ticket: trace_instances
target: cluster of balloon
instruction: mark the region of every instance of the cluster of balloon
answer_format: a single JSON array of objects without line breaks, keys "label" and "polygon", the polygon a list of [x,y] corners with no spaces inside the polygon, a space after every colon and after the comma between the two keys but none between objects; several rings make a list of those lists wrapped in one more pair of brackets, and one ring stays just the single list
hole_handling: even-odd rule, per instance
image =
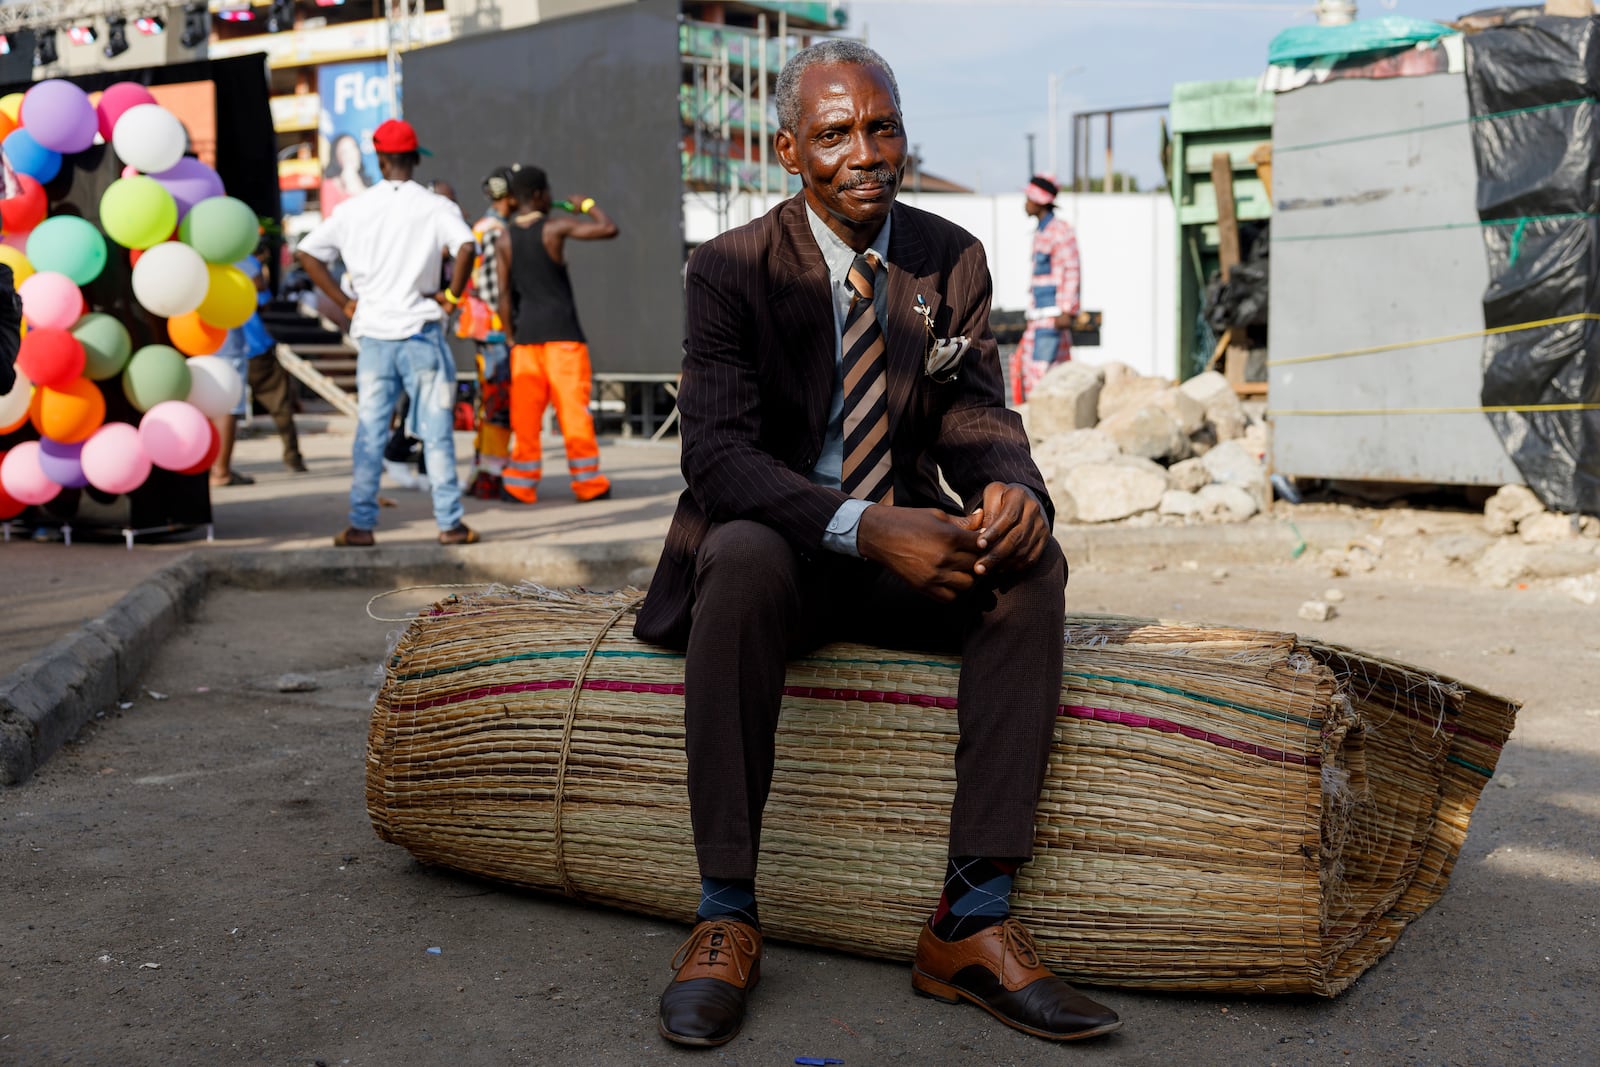
[{"label": "cluster of balloon", "polygon": [[[23,303],[24,323],[16,386],[0,398],[0,437],[32,425],[40,436],[0,454],[0,520],[14,518],[26,506],[48,503],[63,489],[89,487],[117,495],[139,488],[154,467],[194,475],[209,469],[221,444],[211,420],[229,415],[243,394],[243,383],[230,362],[214,355],[231,329],[244,325],[256,309],[253,279],[235,264],[254,253],[259,223],[249,206],[227,195],[215,170],[185,153],[189,142],[183,124],[139,83],[115,83],[93,100],[70,81],[48,80],[0,100],[0,139],[21,187],[20,194],[0,201],[0,262],[10,267]],[[90,149],[98,140],[109,143],[124,168],[99,201],[99,226],[73,214],[50,215],[45,186],[61,171],[64,158]],[[81,289],[101,275],[111,253],[108,238],[132,257],[132,295],[151,314],[166,319],[169,344],[149,344],[133,351],[130,333],[118,318],[87,308]],[[137,425],[109,420],[101,385],[115,380],[140,417]]]}]

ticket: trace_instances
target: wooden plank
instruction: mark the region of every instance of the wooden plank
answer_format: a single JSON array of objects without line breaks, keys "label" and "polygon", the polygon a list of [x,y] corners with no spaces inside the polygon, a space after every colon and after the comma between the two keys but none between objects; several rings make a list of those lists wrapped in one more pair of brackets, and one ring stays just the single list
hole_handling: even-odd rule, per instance
[{"label": "wooden plank", "polygon": [[307,386],[342,413],[352,418],[358,418],[359,412],[357,401],[331,380],[285,345],[279,343],[276,347],[277,357],[284,369]]},{"label": "wooden plank", "polygon": [[1233,191],[1233,169],[1229,153],[1215,153],[1212,162],[1212,179],[1216,197],[1219,235],[1219,261],[1222,280],[1228,282],[1232,268],[1240,262],[1240,244]]}]

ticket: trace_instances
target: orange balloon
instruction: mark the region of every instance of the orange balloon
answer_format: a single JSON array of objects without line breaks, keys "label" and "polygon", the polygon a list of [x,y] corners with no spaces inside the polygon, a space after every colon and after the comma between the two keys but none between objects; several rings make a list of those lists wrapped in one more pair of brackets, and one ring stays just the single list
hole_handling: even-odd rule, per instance
[{"label": "orange balloon", "polygon": [[10,115],[0,112],[0,140],[18,128],[18,124]]},{"label": "orange balloon", "polygon": [[213,326],[201,320],[197,312],[193,311],[168,319],[167,328],[172,345],[187,356],[212,355],[221,347],[229,332],[224,328]]},{"label": "orange balloon", "polygon": [[80,377],[59,388],[39,387],[36,391],[33,405],[35,426],[43,436],[64,444],[73,444],[87,440],[104,422],[106,411],[104,396],[94,382]]}]

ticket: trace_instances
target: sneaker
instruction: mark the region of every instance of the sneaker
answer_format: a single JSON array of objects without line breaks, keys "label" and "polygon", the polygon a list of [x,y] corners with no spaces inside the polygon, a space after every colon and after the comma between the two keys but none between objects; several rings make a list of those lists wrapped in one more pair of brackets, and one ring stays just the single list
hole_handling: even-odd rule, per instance
[{"label": "sneaker", "polygon": [[440,533],[438,539],[442,545],[464,545],[477,543],[481,540],[478,533],[463,523],[458,523],[455,527]]}]

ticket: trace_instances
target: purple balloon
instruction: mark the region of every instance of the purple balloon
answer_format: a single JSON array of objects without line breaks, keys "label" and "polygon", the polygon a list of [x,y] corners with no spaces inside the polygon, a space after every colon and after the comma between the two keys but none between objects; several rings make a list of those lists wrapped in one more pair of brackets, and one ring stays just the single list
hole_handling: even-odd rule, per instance
[{"label": "purple balloon", "polygon": [[170,192],[177,204],[180,221],[196,203],[212,197],[225,195],[224,184],[214,169],[195,158],[186,156],[175,166],[167,171],[150,176]]},{"label": "purple balloon", "polygon": [[50,480],[66,488],[82,488],[88,484],[80,459],[83,443],[65,444],[44,437],[40,442],[38,461],[41,469]]},{"label": "purple balloon", "polygon": [[92,145],[98,128],[98,120],[94,107],[82,89],[67,81],[53,79],[37,83],[25,94],[21,108],[21,119],[35,140],[43,147],[65,154],[84,151]]}]

